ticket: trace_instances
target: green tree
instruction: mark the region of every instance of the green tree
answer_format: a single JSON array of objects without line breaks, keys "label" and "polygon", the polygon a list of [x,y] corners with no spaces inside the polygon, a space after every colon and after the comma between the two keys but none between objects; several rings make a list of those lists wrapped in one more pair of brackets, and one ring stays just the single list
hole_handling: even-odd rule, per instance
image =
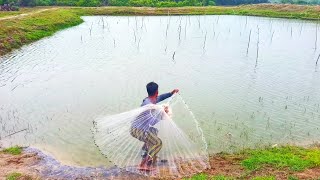
[{"label": "green tree", "polygon": [[209,0],[202,0],[202,5],[204,6],[208,6],[209,4]]},{"label": "green tree", "polygon": [[35,0],[37,6],[47,6],[52,5],[54,4],[50,1],[52,0]]}]

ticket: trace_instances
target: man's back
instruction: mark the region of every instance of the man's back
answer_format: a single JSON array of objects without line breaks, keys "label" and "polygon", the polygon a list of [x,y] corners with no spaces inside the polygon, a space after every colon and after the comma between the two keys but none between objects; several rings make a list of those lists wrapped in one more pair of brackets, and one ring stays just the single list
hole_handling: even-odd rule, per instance
[{"label": "man's back", "polygon": [[141,105],[142,106],[149,104],[156,104],[172,96],[172,93],[167,93],[163,94],[157,97],[158,98],[154,101],[152,101],[152,99],[148,97],[146,97],[143,101]]}]

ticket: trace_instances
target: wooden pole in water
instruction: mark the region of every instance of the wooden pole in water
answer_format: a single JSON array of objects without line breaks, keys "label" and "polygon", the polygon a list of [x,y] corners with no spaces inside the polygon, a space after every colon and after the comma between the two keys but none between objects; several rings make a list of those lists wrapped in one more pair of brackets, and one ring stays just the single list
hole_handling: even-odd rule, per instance
[{"label": "wooden pole in water", "polygon": [[181,39],[181,23],[178,28],[179,36],[179,43]]},{"label": "wooden pole in water", "polygon": [[174,51],[172,58],[172,60],[175,64],[175,56],[176,52]]},{"label": "wooden pole in water", "polygon": [[272,43],[273,38],[274,34],[274,32],[273,30],[271,37],[270,43]]},{"label": "wooden pole in water", "polygon": [[316,66],[317,65],[320,57],[320,52],[319,54],[316,62]]},{"label": "wooden pole in water", "polygon": [[245,28],[247,27],[247,15],[246,17]]},{"label": "wooden pole in water", "polygon": [[299,31],[299,36],[301,36],[302,29],[303,25],[303,23],[301,23],[300,32]]},{"label": "wooden pole in water", "polygon": [[[168,30],[170,22],[170,16],[169,19],[167,21],[166,36],[166,38],[168,34]],[[169,14],[168,15],[169,17]]]},{"label": "wooden pole in water", "polygon": [[317,38],[318,26],[318,22],[316,25],[316,31],[315,44],[315,51],[317,48]]},{"label": "wooden pole in water", "polygon": [[92,29],[93,23],[93,21],[90,28],[90,37],[91,35]]},{"label": "wooden pole in water", "polygon": [[186,36],[187,29],[186,31],[187,27],[187,20],[186,18],[185,29],[185,33],[184,34],[185,36],[184,36],[186,40]]},{"label": "wooden pole in water", "polygon": [[136,34],[134,29],[133,28],[134,34],[134,38],[136,43]]},{"label": "wooden pole in water", "polygon": [[256,61],[255,68],[257,65],[259,54],[259,26],[258,28],[258,34],[257,47],[257,52]]},{"label": "wooden pole in water", "polygon": [[207,32],[206,32],[204,40],[203,49],[204,51],[205,48],[207,35]]},{"label": "wooden pole in water", "polygon": [[15,134],[19,133],[23,131],[26,131],[28,129],[26,128],[24,129],[23,129],[19,131],[12,133],[6,136],[5,137],[5,138]]},{"label": "wooden pole in water", "polygon": [[103,28],[104,30],[105,27],[104,20],[102,16],[101,20],[102,18]]},{"label": "wooden pole in water", "polygon": [[248,56],[248,52],[251,38],[251,33],[252,29],[250,29],[249,37],[247,49],[246,56]]},{"label": "wooden pole in water", "polygon": [[138,49],[139,51],[141,38],[140,36],[138,43]]}]

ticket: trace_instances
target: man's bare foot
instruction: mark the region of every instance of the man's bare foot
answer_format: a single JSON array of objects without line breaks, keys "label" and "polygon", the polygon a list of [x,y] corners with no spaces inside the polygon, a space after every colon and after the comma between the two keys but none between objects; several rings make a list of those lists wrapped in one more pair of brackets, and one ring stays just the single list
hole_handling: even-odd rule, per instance
[{"label": "man's bare foot", "polygon": [[143,165],[145,166],[140,166],[139,165],[138,170],[145,171],[151,171],[155,170],[155,168],[151,166]]},{"label": "man's bare foot", "polygon": [[143,159],[141,162],[139,166],[141,167],[146,166],[151,162],[152,162],[153,158],[148,155],[144,158]]}]

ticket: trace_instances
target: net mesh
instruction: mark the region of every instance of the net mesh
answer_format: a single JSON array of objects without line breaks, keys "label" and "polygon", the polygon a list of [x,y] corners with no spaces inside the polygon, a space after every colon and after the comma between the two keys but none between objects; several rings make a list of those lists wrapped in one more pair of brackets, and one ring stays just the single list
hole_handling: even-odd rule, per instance
[{"label": "net mesh", "polygon": [[162,104],[150,104],[133,110],[118,114],[100,117],[94,121],[94,131],[93,129],[95,143],[103,155],[109,160],[117,166],[131,172],[137,173],[149,176],[162,177],[170,177],[172,178],[189,176],[201,172],[209,167],[207,150],[207,146],[201,129],[196,119],[180,95],[179,95]]}]

